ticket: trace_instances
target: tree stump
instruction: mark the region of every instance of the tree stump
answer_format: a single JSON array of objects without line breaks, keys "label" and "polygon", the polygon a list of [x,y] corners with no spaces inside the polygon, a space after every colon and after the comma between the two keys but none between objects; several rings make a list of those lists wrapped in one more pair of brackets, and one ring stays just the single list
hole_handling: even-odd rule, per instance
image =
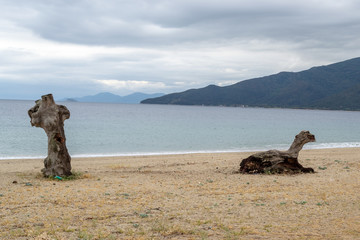
[{"label": "tree stump", "polygon": [[240,164],[240,173],[248,173],[252,174],[257,173],[305,173],[314,172],[313,168],[304,168],[298,161],[298,155],[300,151],[306,143],[315,141],[315,136],[308,131],[301,131],[295,138],[291,146],[287,151],[271,150],[254,154],[243,160]]},{"label": "tree stump", "polygon": [[55,104],[52,94],[48,94],[41,97],[42,99],[35,101],[36,105],[28,110],[28,114],[31,119],[31,125],[37,127],[43,128],[47,134],[48,140],[48,156],[44,160],[44,167],[41,171],[45,177],[56,176],[67,176],[71,175],[71,158],[68,152],[66,145],[66,140],[64,130],[64,121],[70,117],[70,113],[68,109],[64,106]]}]

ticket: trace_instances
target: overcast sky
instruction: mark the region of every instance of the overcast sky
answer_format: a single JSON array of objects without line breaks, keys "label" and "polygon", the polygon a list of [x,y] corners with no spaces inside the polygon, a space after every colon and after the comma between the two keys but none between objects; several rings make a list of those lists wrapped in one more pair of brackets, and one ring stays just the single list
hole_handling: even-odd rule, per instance
[{"label": "overcast sky", "polygon": [[324,65],[360,56],[360,0],[223,0],[219,1],[205,0],[33,0],[0,0],[0,99],[38,99],[42,94],[53,93],[56,99],[67,97],[78,97],[106,91],[121,95],[125,95],[136,92],[154,93],[158,92],[169,93],[215,84],[221,86],[232,84],[247,79],[269,75],[284,71],[302,71],[314,66]]}]

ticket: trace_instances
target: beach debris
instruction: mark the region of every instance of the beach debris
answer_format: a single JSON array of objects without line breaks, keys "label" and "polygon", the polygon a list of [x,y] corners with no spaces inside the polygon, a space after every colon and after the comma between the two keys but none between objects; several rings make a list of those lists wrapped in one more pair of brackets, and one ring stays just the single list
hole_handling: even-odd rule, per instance
[{"label": "beach debris", "polygon": [[15,184],[19,183],[15,180],[11,183]]},{"label": "beach debris", "polygon": [[271,150],[254,154],[245,159],[241,160],[239,172],[242,173],[248,173],[252,174],[257,173],[265,173],[269,174],[278,173],[311,173],[315,171],[311,168],[304,168],[298,161],[298,155],[300,151],[306,143],[315,141],[315,136],[308,131],[301,131],[295,138],[291,146],[287,151]]},{"label": "beach debris", "polygon": [[52,94],[42,95],[40,100],[35,101],[36,105],[28,110],[28,114],[31,119],[31,125],[37,127],[43,128],[47,135],[48,139],[48,156],[44,160],[44,167],[41,171],[45,177],[53,177],[58,176],[62,177],[72,175],[71,170],[71,159],[66,146],[66,140],[64,130],[64,121],[70,117],[70,111],[65,106],[56,104]]},{"label": "beach debris", "polygon": [[63,178],[59,176],[55,176],[54,178],[58,180],[63,180]]},{"label": "beach debris", "polygon": [[32,183],[28,182],[27,183],[26,181],[25,186],[33,186]]}]

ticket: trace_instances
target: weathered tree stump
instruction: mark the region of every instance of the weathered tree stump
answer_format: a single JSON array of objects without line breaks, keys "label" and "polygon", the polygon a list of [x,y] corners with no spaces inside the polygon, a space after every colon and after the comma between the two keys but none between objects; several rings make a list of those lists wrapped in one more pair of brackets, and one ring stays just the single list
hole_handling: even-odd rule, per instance
[{"label": "weathered tree stump", "polygon": [[305,173],[314,172],[313,168],[304,168],[298,161],[298,156],[300,151],[306,143],[315,141],[315,136],[308,131],[301,131],[295,138],[291,146],[287,151],[271,150],[254,154],[243,160],[240,164],[240,173],[289,173]]},{"label": "weathered tree stump", "polygon": [[31,125],[36,127],[40,127],[44,129],[47,135],[48,139],[48,156],[44,160],[44,167],[41,171],[45,177],[56,176],[67,176],[71,175],[71,158],[68,152],[66,145],[66,140],[64,130],[64,121],[70,117],[70,112],[65,106],[61,105],[57,105],[54,100],[52,94],[42,96],[42,100],[37,100],[35,106],[28,110],[28,114],[31,119]]}]

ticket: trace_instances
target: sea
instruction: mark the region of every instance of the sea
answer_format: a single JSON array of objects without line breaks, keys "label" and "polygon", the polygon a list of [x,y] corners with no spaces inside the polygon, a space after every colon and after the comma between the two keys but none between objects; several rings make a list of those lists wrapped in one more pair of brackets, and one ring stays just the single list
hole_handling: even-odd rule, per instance
[{"label": "sea", "polygon": [[[302,130],[308,130],[316,136],[316,142],[306,144],[304,149],[360,147],[360,112],[356,111],[300,110],[290,109],[227,107],[191,106],[136,104],[90,103],[71,102],[57,102],[66,106],[70,111],[71,115],[64,125],[68,150],[72,157],[123,156],[194,153],[235,152],[243,152],[273,149],[285,150],[289,147],[295,136]],[[43,129],[31,126],[27,111],[35,105],[34,101],[0,100],[0,159],[13,159],[44,158],[47,154],[47,137]]]}]

